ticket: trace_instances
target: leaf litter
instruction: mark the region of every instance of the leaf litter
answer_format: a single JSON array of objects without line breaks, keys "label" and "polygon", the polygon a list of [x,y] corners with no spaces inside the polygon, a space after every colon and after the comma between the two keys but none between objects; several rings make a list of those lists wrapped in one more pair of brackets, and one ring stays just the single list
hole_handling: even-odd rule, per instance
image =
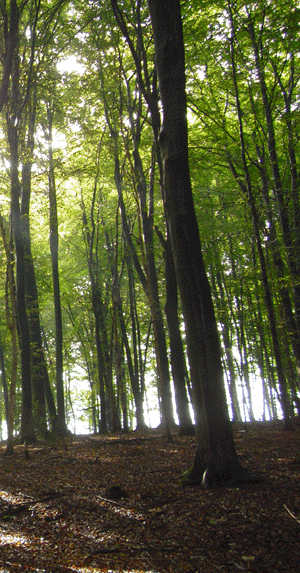
[{"label": "leaf litter", "polygon": [[0,573],[24,572],[57,573],[208,573],[245,571],[249,573],[298,573],[300,569],[300,426],[293,432],[286,432],[280,422],[249,424],[247,431],[234,430],[236,447],[243,465],[252,472],[263,474],[264,479],[261,483],[229,488],[202,489],[198,486],[180,487],[180,475],[192,464],[195,453],[195,438],[174,436],[173,444],[155,429],[148,432],[100,436],[75,436],[50,443],[38,443],[29,448],[29,459],[25,458],[23,446],[16,446],[14,457],[0,456]]}]

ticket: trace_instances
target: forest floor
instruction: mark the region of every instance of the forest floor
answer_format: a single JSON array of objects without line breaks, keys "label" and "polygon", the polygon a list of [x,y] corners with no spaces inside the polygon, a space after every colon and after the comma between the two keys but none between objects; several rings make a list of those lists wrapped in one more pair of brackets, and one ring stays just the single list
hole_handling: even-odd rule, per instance
[{"label": "forest floor", "polygon": [[[192,464],[195,451],[195,439],[175,436],[172,444],[155,431],[143,434],[73,437],[53,443],[39,443],[29,448],[29,459],[22,446],[16,446],[13,457],[0,456],[0,572],[75,573],[119,572],[142,573],[211,573],[222,572],[237,573],[244,571],[251,573],[300,573],[300,426],[293,432],[283,431],[281,423],[258,423],[243,431],[234,430],[236,447],[243,465],[252,472],[265,475],[261,483],[228,488],[203,489],[199,486],[180,487],[180,475]],[[115,492],[128,495],[119,499],[110,499]],[[5,444],[0,444],[0,454],[5,452]],[[116,485],[123,490],[110,490]]]}]

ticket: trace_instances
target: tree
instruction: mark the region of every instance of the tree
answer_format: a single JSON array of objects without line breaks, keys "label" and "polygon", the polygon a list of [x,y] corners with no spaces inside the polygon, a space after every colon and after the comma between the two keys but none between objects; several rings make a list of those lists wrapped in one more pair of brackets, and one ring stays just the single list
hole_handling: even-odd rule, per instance
[{"label": "tree", "polygon": [[223,381],[220,346],[210,288],[204,265],[197,221],[194,206],[189,172],[185,82],[185,59],[180,4],[179,0],[148,0],[154,36],[156,64],[163,111],[163,123],[160,135],[160,146],[163,159],[164,199],[165,211],[169,229],[185,323],[196,419],[196,434],[197,450],[194,465],[186,479],[190,482],[201,481],[204,486],[210,486],[216,483],[237,482],[249,479],[247,473],[241,466],[235,449],[232,431],[229,420]]}]

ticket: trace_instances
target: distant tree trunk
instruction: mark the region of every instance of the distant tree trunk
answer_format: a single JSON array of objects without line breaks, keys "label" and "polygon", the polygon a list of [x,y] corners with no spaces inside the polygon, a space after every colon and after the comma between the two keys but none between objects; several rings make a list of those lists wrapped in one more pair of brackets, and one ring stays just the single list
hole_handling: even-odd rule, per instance
[{"label": "distant tree trunk", "polygon": [[176,408],[179,424],[179,435],[193,435],[195,432],[190,413],[189,404],[186,386],[187,376],[187,371],[178,315],[178,294],[177,281],[173,258],[172,249],[169,234],[168,235],[166,241],[158,229],[157,230],[160,240],[164,248],[166,287],[166,297],[165,310],[168,326],[170,346],[172,375],[174,386]]},{"label": "distant tree trunk", "polygon": [[249,478],[240,464],[236,452],[228,414],[222,371],[220,346],[210,288],[204,266],[189,174],[185,82],[184,44],[179,0],[148,0],[154,35],[156,62],[163,112],[163,124],[160,136],[160,142],[163,160],[165,213],[167,218],[186,328],[188,351],[195,408],[197,450],[194,466],[188,476],[187,481],[202,481],[203,485],[210,486],[216,483],[235,482]]},{"label": "distant tree trunk", "polygon": [[[129,294],[130,308],[131,331],[133,354],[132,377],[132,381],[135,385],[136,390],[133,389],[133,384],[131,383],[134,395],[136,411],[137,429],[144,429],[146,425],[145,423],[143,406],[144,396],[144,389],[142,370],[142,366],[139,353],[140,349],[140,344],[138,326],[135,292],[135,287],[134,274],[132,266],[132,260],[130,256],[127,256],[126,260],[127,264]],[[140,376],[140,384],[139,381],[139,374]],[[140,362],[140,368],[138,367]],[[127,361],[128,363],[128,356]]]},{"label": "distant tree trunk", "polygon": [[[90,215],[91,227],[91,231],[89,230],[88,223],[83,200],[82,201],[83,223],[85,236],[88,252],[88,261],[89,273],[91,284],[92,306],[95,322],[95,330],[97,354],[98,373],[100,400],[100,414],[99,429],[100,433],[105,433],[107,430],[114,431],[121,429],[121,425],[116,402],[112,379],[113,333],[113,329],[110,342],[108,341],[107,324],[105,310],[100,282],[100,268],[97,249],[98,241],[97,237],[98,229],[98,221],[96,224],[94,214],[97,186],[97,179],[98,175],[96,175]],[[107,396],[109,403],[109,410],[108,407]],[[110,418],[110,423],[107,422]]]},{"label": "distant tree trunk", "polygon": [[55,431],[60,435],[65,435],[69,434],[66,423],[65,412],[63,372],[63,333],[59,275],[58,256],[59,239],[58,238],[58,224],[57,209],[56,192],[55,175],[52,146],[52,123],[53,115],[49,106],[47,111],[48,117],[48,128],[47,133],[49,160],[48,174],[49,190],[49,201],[50,211],[49,215],[50,229],[50,245],[52,268],[53,292],[55,316],[56,359],[56,383],[57,405],[57,417],[55,427]]},{"label": "distant tree trunk", "polygon": [[83,200],[81,203],[83,222],[83,227],[86,243],[89,274],[91,285],[92,308],[95,322],[95,341],[97,353],[97,368],[99,389],[100,405],[99,431],[101,434],[107,432],[107,421],[105,388],[104,359],[102,349],[101,340],[100,336],[101,336],[100,320],[98,304],[99,299],[97,281],[97,271],[94,259],[93,247],[95,228],[93,216],[94,203],[95,199],[95,191],[94,191],[91,210],[92,226],[91,232],[89,231],[87,217]]},{"label": "distant tree trunk", "polygon": [[[234,364],[230,325],[230,319],[228,313],[228,303],[226,295],[226,291],[224,286],[220,269],[220,263],[218,255],[218,268],[215,272],[215,276],[212,277],[213,285],[215,292],[215,299],[217,307],[219,311],[219,316],[222,316],[222,336],[224,349],[225,351],[229,382],[228,384],[232,411],[234,421],[240,421],[242,420],[236,385],[236,374]],[[212,245],[210,245],[209,249],[213,249]],[[213,271],[212,269],[210,275],[212,275]]]}]

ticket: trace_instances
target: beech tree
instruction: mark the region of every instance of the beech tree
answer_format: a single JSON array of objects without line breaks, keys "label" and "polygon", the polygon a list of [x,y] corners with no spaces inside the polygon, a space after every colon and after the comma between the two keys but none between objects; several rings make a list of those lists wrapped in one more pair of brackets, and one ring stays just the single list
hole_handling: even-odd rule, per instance
[{"label": "beech tree", "polygon": [[210,287],[204,265],[197,221],[194,206],[189,172],[185,82],[185,61],[183,35],[179,0],[168,1],[148,0],[154,36],[156,62],[163,113],[163,122],[160,134],[160,144],[163,161],[164,191],[164,205],[169,228],[186,329],[187,342],[195,409],[197,450],[193,468],[186,477],[186,481],[191,482],[202,481],[203,486],[211,486],[216,483],[237,482],[250,479],[239,462],[236,452],[228,414],[223,379],[220,345]]}]

